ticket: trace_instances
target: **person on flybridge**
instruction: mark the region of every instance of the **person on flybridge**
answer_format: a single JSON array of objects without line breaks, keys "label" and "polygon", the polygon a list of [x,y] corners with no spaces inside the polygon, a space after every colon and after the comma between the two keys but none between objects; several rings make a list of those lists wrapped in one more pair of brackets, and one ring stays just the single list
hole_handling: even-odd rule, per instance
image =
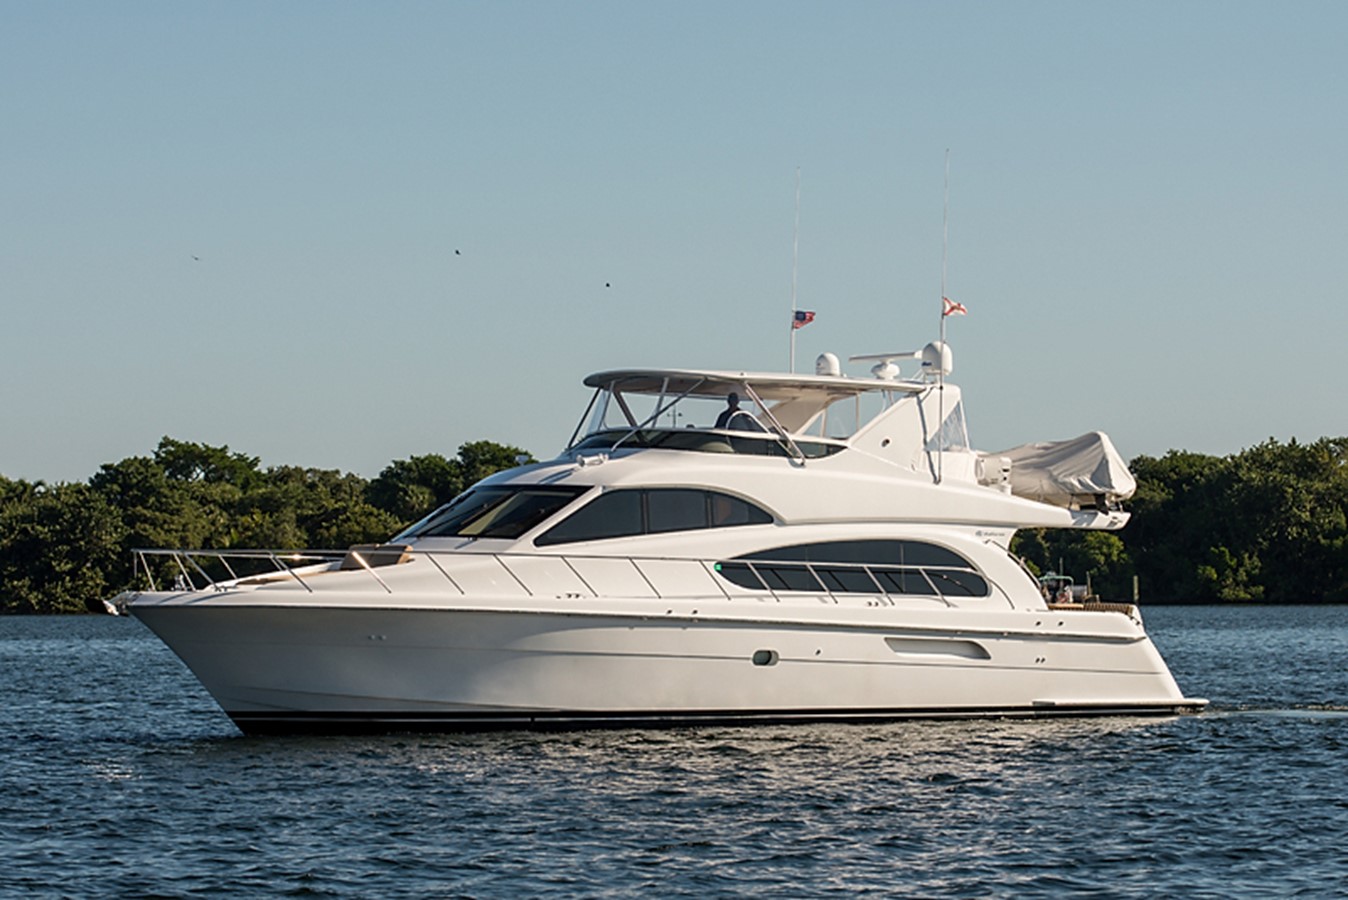
[{"label": "person on flybridge", "polygon": [[720,413],[714,425],[715,429],[724,429],[746,431],[763,431],[762,427],[750,413],[739,408],[739,395],[735,392],[730,392],[727,397],[727,408]]}]

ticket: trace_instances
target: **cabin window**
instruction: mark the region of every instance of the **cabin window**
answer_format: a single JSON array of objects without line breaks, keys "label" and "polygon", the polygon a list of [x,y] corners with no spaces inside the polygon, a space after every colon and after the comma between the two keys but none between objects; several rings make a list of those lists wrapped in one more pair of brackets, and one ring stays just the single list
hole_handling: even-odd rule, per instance
[{"label": "cabin window", "polygon": [[911,566],[974,569],[973,565],[958,554],[946,548],[922,541],[904,540],[852,540],[793,545],[746,554],[743,559],[898,566],[907,567]]},{"label": "cabin window", "polygon": [[648,526],[647,530],[652,533],[692,530],[708,527],[707,494],[701,490],[646,490]]},{"label": "cabin window", "polygon": [[819,581],[807,566],[774,565],[769,564],[756,567],[767,586],[774,590],[797,591],[822,591],[823,589]]},{"label": "cabin window", "polygon": [[947,548],[921,541],[859,540],[796,545],[760,551],[717,564],[716,571],[733,584],[753,590],[819,591],[821,586],[832,593],[883,593],[897,595],[982,597],[990,595],[989,584],[965,558]]},{"label": "cabin window", "polygon": [[883,590],[864,567],[817,567],[816,572],[831,591],[847,593],[879,593]]},{"label": "cabin window", "polygon": [[605,492],[535,539],[535,544],[541,546],[639,535],[769,523],[774,520],[768,512],[740,498],[718,492],[670,488],[666,489],[619,489]]},{"label": "cabin window", "polygon": [[923,595],[933,595],[938,592],[919,569],[882,569],[876,572],[877,577],[888,593]]},{"label": "cabin window", "polygon": [[936,570],[928,570],[927,573],[941,594],[949,596],[986,596],[989,592],[987,582],[980,576],[972,572],[962,571]]},{"label": "cabin window", "polygon": [[605,492],[535,539],[535,544],[543,545],[594,540],[642,534],[644,530],[643,521],[643,505],[640,491],[628,490]]},{"label": "cabin window", "polygon": [[715,565],[715,570],[728,580],[739,586],[756,590],[762,590],[766,587],[753,568],[744,563],[722,562]]},{"label": "cabin window", "polygon": [[395,540],[417,537],[442,537],[517,538],[554,514],[587,489],[582,487],[508,485],[496,487],[479,487],[466,492],[419,523],[401,533]]}]

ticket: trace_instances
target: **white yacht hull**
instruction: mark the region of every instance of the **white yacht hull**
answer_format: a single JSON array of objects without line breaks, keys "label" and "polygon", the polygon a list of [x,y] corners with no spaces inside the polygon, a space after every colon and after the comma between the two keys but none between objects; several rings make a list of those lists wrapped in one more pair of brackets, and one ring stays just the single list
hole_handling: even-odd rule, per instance
[{"label": "white yacht hull", "polygon": [[182,658],[233,721],[246,733],[325,731],[583,727],[752,721],[878,720],[933,716],[1175,713],[1201,704],[1184,698],[1140,624],[1119,613],[886,608],[839,611],[787,605],[743,615],[699,608],[697,601],[561,601],[530,606],[461,600],[444,606],[343,603],[252,603],[247,594],[143,594],[129,608]]}]

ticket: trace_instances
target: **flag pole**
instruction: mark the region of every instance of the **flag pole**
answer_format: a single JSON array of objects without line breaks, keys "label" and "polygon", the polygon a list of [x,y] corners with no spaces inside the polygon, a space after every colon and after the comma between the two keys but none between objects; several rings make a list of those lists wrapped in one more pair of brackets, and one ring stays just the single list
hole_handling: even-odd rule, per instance
[{"label": "flag pole", "polygon": [[940,291],[941,295],[940,344],[937,367],[938,377],[938,429],[937,446],[938,450],[937,471],[937,484],[941,483],[943,478],[944,436],[944,366],[946,327],[948,239],[950,151],[947,147],[945,155],[943,199],[943,222],[941,280]]},{"label": "flag pole", "polygon": [[796,337],[797,289],[798,253],[800,214],[800,186],[801,170],[797,166],[795,185],[795,211],[793,235],[793,255],[791,285],[791,311],[789,372],[795,374]]}]

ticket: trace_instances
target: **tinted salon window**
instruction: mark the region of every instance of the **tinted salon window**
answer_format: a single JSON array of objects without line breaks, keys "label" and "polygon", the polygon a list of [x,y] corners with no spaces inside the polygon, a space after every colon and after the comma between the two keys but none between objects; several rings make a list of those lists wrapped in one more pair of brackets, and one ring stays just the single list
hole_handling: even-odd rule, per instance
[{"label": "tinted salon window", "polygon": [[717,492],[670,488],[666,489],[619,489],[606,492],[537,538],[535,543],[540,546],[657,533],[663,533],[754,524],[770,524],[773,520],[769,513],[740,498]]},{"label": "tinted salon window", "polygon": [[707,495],[703,491],[670,489],[647,491],[648,532],[655,533],[700,529],[708,527]]},{"label": "tinted salon window", "polygon": [[536,539],[535,544],[542,545],[586,541],[642,534],[643,530],[643,508],[641,492],[633,490],[606,492]]}]

